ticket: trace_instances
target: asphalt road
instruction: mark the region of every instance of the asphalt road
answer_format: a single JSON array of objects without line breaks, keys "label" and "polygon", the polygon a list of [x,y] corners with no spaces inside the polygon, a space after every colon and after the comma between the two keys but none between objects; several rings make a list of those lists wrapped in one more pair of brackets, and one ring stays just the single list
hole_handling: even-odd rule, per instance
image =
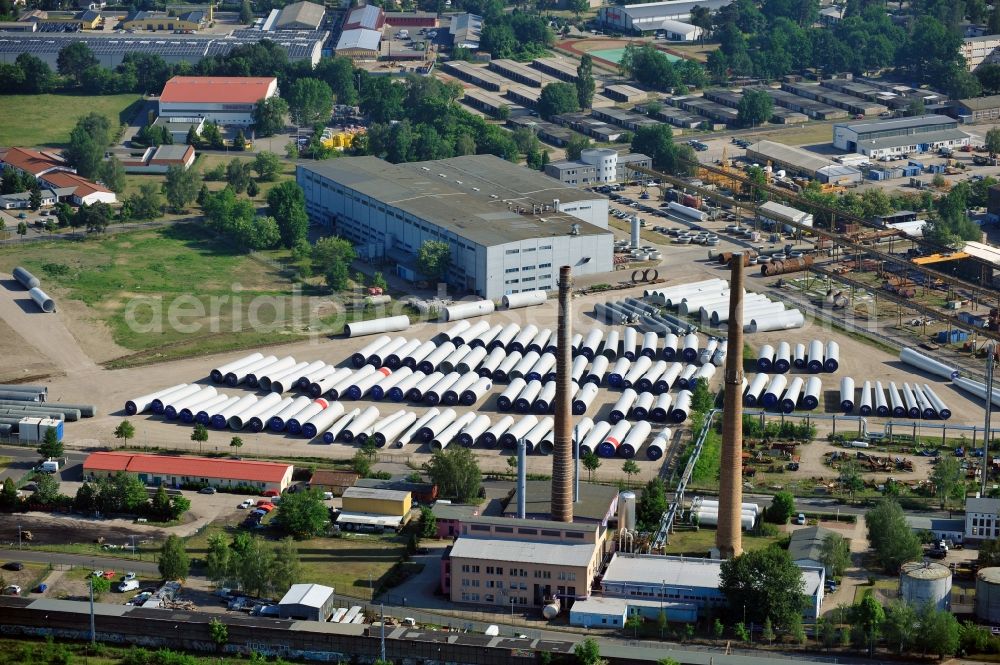
[{"label": "asphalt road", "polygon": [[[9,446],[0,446],[0,456],[12,457],[13,462],[0,472],[0,481],[10,477],[16,481],[28,473],[35,466],[39,463],[40,457],[34,447]],[[58,480],[73,481],[82,481],[82,465],[88,454],[84,452],[67,449],[64,456],[68,460],[58,475]]]}]

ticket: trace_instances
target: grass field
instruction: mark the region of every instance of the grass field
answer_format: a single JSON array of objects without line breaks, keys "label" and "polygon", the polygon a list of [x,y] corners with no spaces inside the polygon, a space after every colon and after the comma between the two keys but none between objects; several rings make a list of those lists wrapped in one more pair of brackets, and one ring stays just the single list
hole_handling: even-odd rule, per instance
[{"label": "grass field", "polygon": [[819,144],[830,144],[832,134],[832,125],[828,123],[808,123],[800,127],[772,132],[764,137],[768,140],[787,145],[796,146]]},{"label": "grass field", "polygon": [[[669,541],[665,546],[664,553],[668,555],[690,555],[703,556],[715,546],[716,529],[707,527],[702,527],[695,531],[679,531],[670,535]],[[743,533],[742,542],[744,551],[757,550],[776,542],[777,538],[755,536]]]},{"label": "grass field", "polygon": [[[117,128],[123,120],[119,115],[129,106],[141,98],[135,94],[96,96],[82,96],[58,94],[42,95],[6,95],[1,102],[3,120],[0,124],[0,145],[29,147],[40,146],[62,146],[68,142],[70,132],[79,118],[90,112],[97,112],[107,116],[113,128]],[[39,114],[44,111],[44,122],[40,122]]]}]

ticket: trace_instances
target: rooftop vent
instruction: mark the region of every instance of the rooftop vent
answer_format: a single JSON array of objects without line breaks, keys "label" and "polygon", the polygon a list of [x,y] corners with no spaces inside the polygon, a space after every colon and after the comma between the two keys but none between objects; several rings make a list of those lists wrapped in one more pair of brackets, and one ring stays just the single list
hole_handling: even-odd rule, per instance
[{"label": "rooftop vent", "polygon": [[571,224],[569,234],[575,236],[580,234],[580,226],[577,224]]}]

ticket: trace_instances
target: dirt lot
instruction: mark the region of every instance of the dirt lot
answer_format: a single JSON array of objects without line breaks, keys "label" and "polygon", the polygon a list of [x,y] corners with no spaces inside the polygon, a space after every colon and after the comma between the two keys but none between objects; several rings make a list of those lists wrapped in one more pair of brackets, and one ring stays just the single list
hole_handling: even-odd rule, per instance
[{"label": "dirt lot", "polygon": [[[23,568],[19,571],[15,571],[4,568],[0,570],[0,579],[3,583],[1,588],[11,585],[16,585],[22,587],[22,594],[30,593],[48,568],[47,565],[39,563],[23,563]],[[16,556],[5,557],[9,561],[16,561]]]}]

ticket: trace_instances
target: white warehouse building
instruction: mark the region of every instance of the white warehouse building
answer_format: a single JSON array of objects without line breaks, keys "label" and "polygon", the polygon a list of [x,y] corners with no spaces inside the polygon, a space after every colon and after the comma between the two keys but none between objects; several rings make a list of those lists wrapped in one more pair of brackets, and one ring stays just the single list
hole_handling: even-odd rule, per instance
[{"label": "white warehouse building", "polygon": [[833,128],[833,146],[839,150],[862,154],[872,159],[905,154],[932,152],[942,148],[956,148],[969,144],[970,136],[958,129],[958,121],[945,115],[927,115],[883,120],[836,123]]},{"label": "white warehouse building", "polygon": [[[627,33],[650,33],[658,31],[666,31],[668,39],[685,40],[695,40],[700,33],[693,33],[685,28],[678,29],[678,22],[687,21],[693,8],[700,6],[706,7],[713,13],[730,4],[732,0],[680,0],[678,1],[655,2],[625,5],[612,5],[601,7],[598,12],[598,21],[610,29]],[[672,32],[675,36],[669,37]]]},{"label": "white warehouse building", "polygon": [[309,218],[329,232],[351,240],[361,257],[381,257],[394,262],[397,276],[412,281],[422,279],[415,266],[417,251],[426,240],[448,241],[452,248],[452,264],[445,280],[456,289],[492,299],[523,291],[556,289],[559,266],[570,265],[575,276],[612,271],[613,237],[608,228],[608,201],[603,196],[570,187],[541,174],[490,155],[471,155],[433,161],[395,164],[373,157],[353,157],[298,165],[297,182],[304,190]]},{"label": "white warehouse building", "polygon": [[159,115],[165,118],[203,119],[222,125],[244,126],[253,124],[253,111],[258,101],[277,95],[277,79],[273,77],[216,77],[174,76],[166,83],[158,101]]}]

